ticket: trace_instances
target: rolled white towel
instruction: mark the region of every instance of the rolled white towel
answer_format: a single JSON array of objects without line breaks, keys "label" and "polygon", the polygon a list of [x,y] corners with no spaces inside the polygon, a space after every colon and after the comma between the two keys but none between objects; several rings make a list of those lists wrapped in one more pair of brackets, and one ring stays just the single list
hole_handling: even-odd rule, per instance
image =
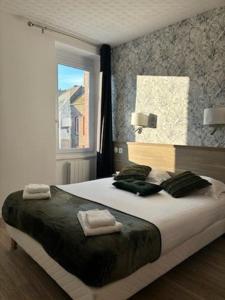
[{"label": "rolled white towel", "polygon": [[107,234],[118,232],[120,232],[123,226],[122,223],[118,222],[115,222],[115,225],[111,226],[104,226],[96,228],[90,228],[87,223],[86,212],[84,211],[79,211],[77,215],[79,221],[83,230],[85,236],[91,236]]},{"label": "rolled white towel", "polygon": [[106,209],[104,210],[92,210],[86,211],[87,222],[88,224],[91,228],[95,228],[105,226],[111,226],[115,225],[116,221],[115,217]]},{"label": "rolled white towel", "polygon": [[25,190],[29,193],[33,194],[40,193],[46,193],[50,191],[50,187],[48,185],[44,184],[30,184],[25,186]]},{"label": "rolled white towel", "polygon": [[41,199],[39,200],[43,199],[47,199],[51,198],[51,194],[50,191],[49,191],[45,193],[30,193],[26,191],[28,190],[24,190],[23,193],[23,199],[35,199],[33,200],[37,199],[35,200]]}]

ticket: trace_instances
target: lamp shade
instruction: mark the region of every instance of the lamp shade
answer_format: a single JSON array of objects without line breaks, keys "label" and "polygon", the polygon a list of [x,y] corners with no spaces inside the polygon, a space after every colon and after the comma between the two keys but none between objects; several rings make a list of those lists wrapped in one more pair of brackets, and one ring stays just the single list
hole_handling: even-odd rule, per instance
[{"label": "lamp shade", "polygon": [[142,113],[139,113],[133,112],[131,116],[131,125],[138,126],[143,126],[143,127],[148,125],[148,116]]},{"label": "lamp shade", "polygon": [[204,114],[203,125],[214,125],[225,124],[225,107],[216,107],[212,108],[208,108],[204,109]]}]

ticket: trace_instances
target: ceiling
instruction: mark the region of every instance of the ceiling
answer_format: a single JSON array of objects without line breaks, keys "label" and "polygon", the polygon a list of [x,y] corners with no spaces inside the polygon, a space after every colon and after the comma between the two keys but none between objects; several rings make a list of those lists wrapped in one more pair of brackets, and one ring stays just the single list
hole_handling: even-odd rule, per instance
[{"label": "ceiling", "polygon": [[225,6],[225,0],[0,0],[0,9],[9,13],[26,17],[32,20],[73,34],[96,44],[108,43],[114,46],[133,39],[166,26],[216,7]]}]

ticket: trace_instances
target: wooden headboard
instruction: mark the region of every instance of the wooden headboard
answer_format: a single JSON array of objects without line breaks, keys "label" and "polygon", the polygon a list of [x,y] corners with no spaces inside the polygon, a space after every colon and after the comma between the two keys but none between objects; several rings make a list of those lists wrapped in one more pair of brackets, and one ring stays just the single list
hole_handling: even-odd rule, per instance
[{"label": "wooden headboard", "polygon": [[156,144],[132,142],[126,143],[115,143],[115,146],[123,148],[123,154],[115,153],[115,169],[120,170],[125,165],[129,163],[135,163],[148,165],[154,168],[167,170],[170,171],[180,171],[189,170],[195,172],[196,174],[208,176],[219,180],[225,182],[225,148],[202,147],[194,146],[184,146],[172,145]]}]

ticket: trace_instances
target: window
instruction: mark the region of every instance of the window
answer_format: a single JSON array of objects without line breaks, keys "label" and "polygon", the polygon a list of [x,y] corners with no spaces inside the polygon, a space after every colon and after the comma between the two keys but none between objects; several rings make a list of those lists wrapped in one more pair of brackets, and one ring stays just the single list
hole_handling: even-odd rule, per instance
[{"label": "window", "polygon": [[80,67],[76,67],[76,63],[69,65],[61,63],[58,63],[58,67],[57,71],[58,79],[57,115],[58,123],[58,150],[62,152],[71,151],[78,149],[86,149],[90,148],[89,126],[90,118],[89,114],[90,92],[90,81],[91,71]]},{"label": "window", "polygon": [[79,135],[79,121],[80,117],[75,117],[75,134],[78,135]]}]

